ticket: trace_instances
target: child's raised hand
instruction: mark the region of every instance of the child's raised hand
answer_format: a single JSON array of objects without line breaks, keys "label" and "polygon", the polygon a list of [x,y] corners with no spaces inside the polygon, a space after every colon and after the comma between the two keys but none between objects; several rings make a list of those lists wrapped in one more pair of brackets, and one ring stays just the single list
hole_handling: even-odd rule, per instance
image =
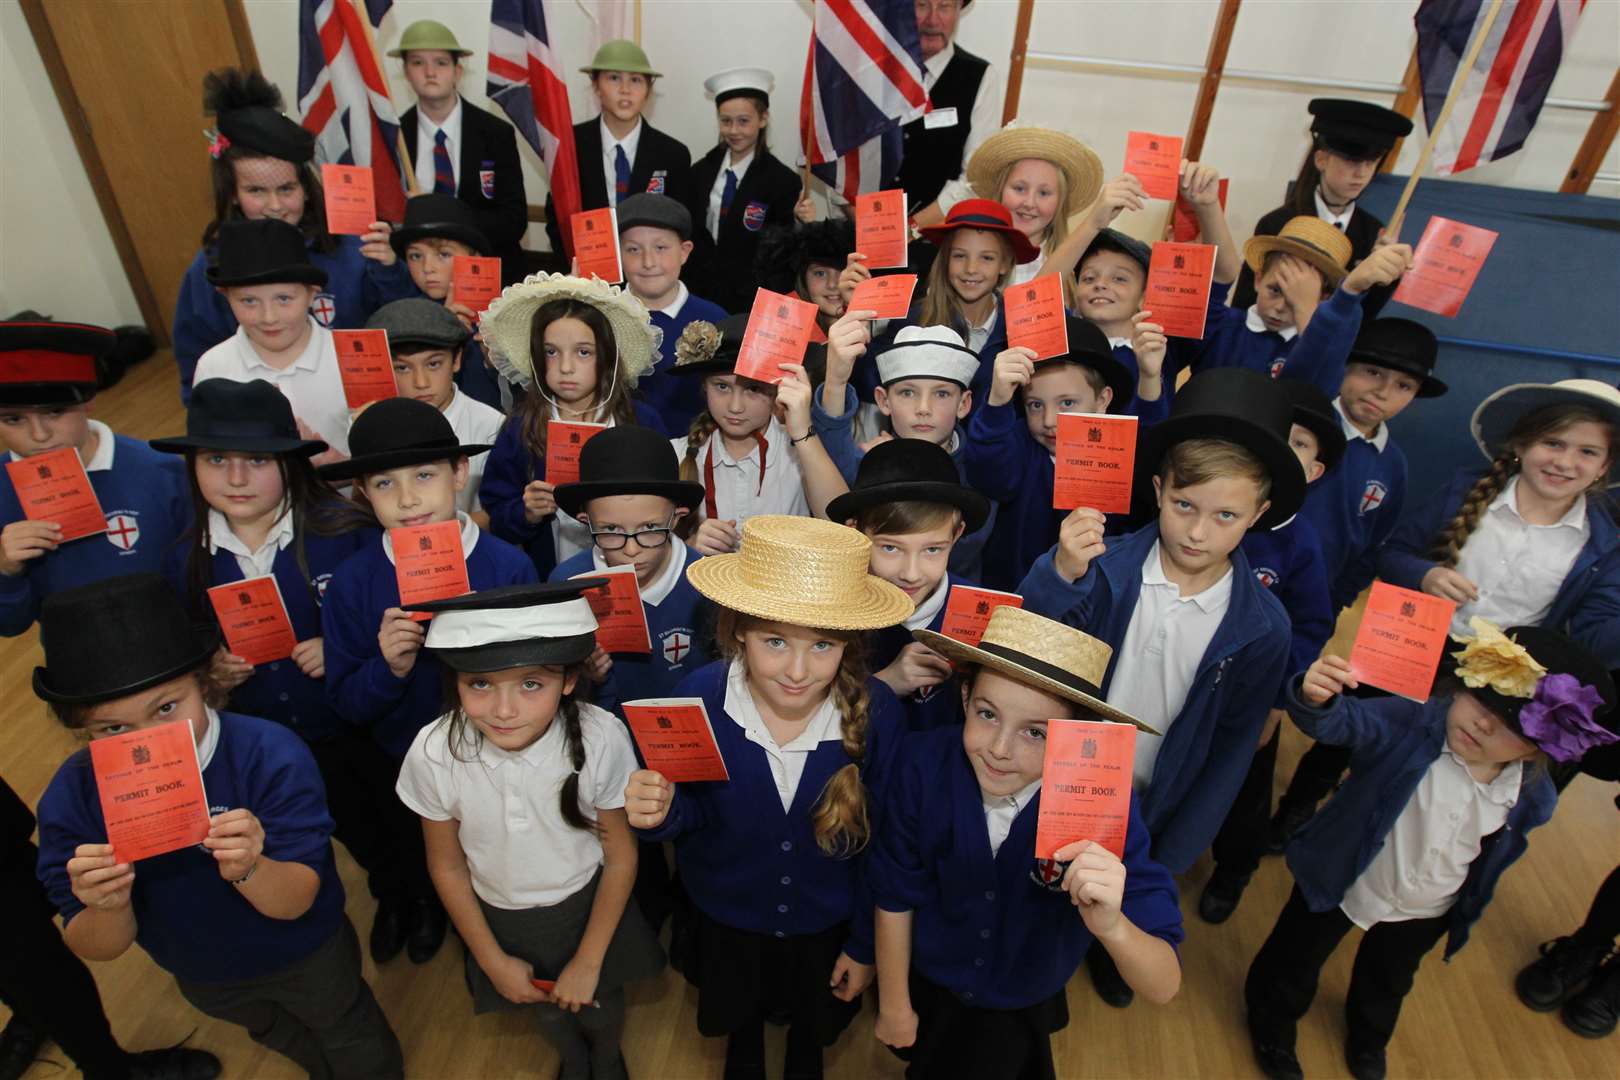
[{"label": "child's raised hand", "polygon": [[1126,879],[1126,869],[1121,860],[1105,847],[1091,840],[1081,840],[1059,849],[1053,855],[1055,861],[1070,863],[1062,879],[1062,886],[1070,895],[1088,929],[1098,940],[1107,937],[1118,927],[1122,916],[1120,911]]},{"label": "child's raised hand", "polygon": [[611,655],[605,651],[598,644],[585,662],[586,672],[592,682],[598,686],[602,685],[609,676],[613,667],[613,660]]},{"label": "child's raised hand", "polygon": [[360,236],[360,254],[385,266],[393,266],[397,260],[397,255],[390,241],[392,226],[387,221],[374,221],[366,232]]},{"label": "child's raised hand", "polygon": [[499,958],[488,963],[479,960],[480,966],[495,988],[504,998],[517,1004],[544,1003],[553,1000],[551,996],[533,985],[534,972],[531,963],[503,952]]},{"label": "child's raised hand", "polygon": [[1302,315],[1313,311],[1320,302],[1325,280],[1318,269],[1293,255],[1283,254],[1278,257],[1274,265],[1278,284],[1300,321],[1304,321]]},{"label": "child's raised hand", "polygon": [[322,637],[317,636],[297,643],[291,654],[291,659],[305,676],[312,679],[320,679],[324,677],[324,642]]},{"label": "child's raised hand", "polygon": [[1409,244],[1391,243],[1383,246],[1375,246],[1374,250],[1346,276],[1341,287],[1350,295],[1358,295],[1375,286],[1391,284],[1409,269],[1413,259],[1413,249]]},{"label": "child's raised hand", "polygon": [[1313,663],[1307,670],[1302,680],[1301,695],[1305,702],[1313,706],[1320,707],[1347,688],[1355,689],[1360,684],[1353,674],[1348,660],[1341,657],[1325,654]]},{"label": "child's raised hand", "polygon": [[817,207],[807,187],[802,192],[795,204],[794,215],[799,222],[809,224],[817,221]]},{"label": "child's raised hand", "polygon": [[654,829],[662,825],[670,809],[674,792],[674,784],[657,771],[642,769],[631,773],[625,793],[625,809],[628,821],[633,828]]},{"label": "child's raised hand", "polygon": [[889,1047],[900,1049],[911,1047],[916,1041],[919,1019],[914,1009],[908,1003],[904,1009],[880,1006],[874,1029],[874,1033],[878,1040]]},{"label": "child's raised hand", "polygon": [[826,353],[827,367],[827,377],[833,381],[845,383],[849,381],[855,362],[866,353],[871,339],[869,320],[876,314],[869,310],[846,310],[845,313],[828,328]]},{"label": "child's raised hand", "polygon": [[17,576],[24,571],[26,562],[56,550],[61,542],[62,529],[57,522],[29,520],[24,519],[7,523],[0,532],[0,575]]},{"label": "child's raised hand", "polygon": [[1153,312],[1145,309],[1132,316],[1133,333],[1131,347],[1135,355],[1139,378],[1158,378],[1162,376],[1168,341],[1162,325],[1150,321]]},{"label": "child's raised hand", "polygon": [[576,953],[563,968],[551,993],[551,999],[558,1007],[577,1014],[581,1008],[590,1007],[595,1001],[601,971],[600,964],[584,960]]},{"label": "child's raised hand", "polygon": [[1084,217],[1095,230],[1100,231],[1108,226],[1125,210],[1141,211],[1146,205],[1146,193],[1139,179],[1132,174],[1125,173],[1108,182],[1102,189],[1093,203],[1084,213]]},{"label": "child's raised hand", "polygon": [[880,432],[873,437],[858,444],[859,447],[863,453],[870,452],[873,448],[886,442],[893,441],[895,437],[891,432]]},{"label": "child's raised hand", "polygon": [[870,269],[864,264],[867,258],[865,254],[854,252],[847,257],[846,266],[841,272],[838,281],[838,289],[847,305],[856,287],[863,281],[869,279],[872,275]]},{"label": "child's raised hand", "polygon": [[938,685],[950,676],[952,669],[950,662],[919,642],[911,642],[904,646],[893,662],[875,674],[899,696],[906,697],[925,687]]},{"label": "child's raised hand", "polygon": [[76,847],[74,854],[66,863],[72,894],[88,908],[104,911],[128,908],[135,876],[132,864],[120,862],[114,855],[111,844],[81,844]]},{"label": "child's raised hand", "polygon": [[864,964],[854,961],[845,953],[841,952],[832,971],[830,985],[833,995],[842,1001],[849,1002],[856,1000],[872,982],[875,969],[874,965]]},{"label": "child's raised hand", "polygon": [[1010,403],[1018,387],[1028,384],[1033,375],[1036,351],[1026,346],[1013,346],[998,354],[993,363],[992,383],[987,400],[991,406],[1000,406]]},{"label": "child's raised hand", "polygon": [[238,808],[211,817],[209,833],[202,843],[215,857],[221,878],[228,882],[238,881],[251,873],[262,853],[265,836],[262,825],[252,812],[244,808]]},{"label": "child's raised hand", "polygon": [[803,366],[799,364],[784,364],[779,366],[786,374],[778,384],[774,410],[788,432],[791,440],[795,442],[808,436],[812,429],[811,402],[814,390]]},{"label": "child's raised hand", "polygon": [[453,284],[447,292],[444,304],[447,309],[457,316],[466,328],[470,331],[477,330],[477,315],[468,305],[455,301]]},{"label": "child's raised hand", "polygon": [[707,518],[701,522],[692,538],[691,546],[703,556],[732,553],[737,549],[740,539],[735,521]]},{"label": "child's raised hand", "polygon": [[230,690],[240,685],[254,674],[254,666],[241,657],[228,651],[222,644],[212,657],[210,679],[220,685],[222,689]]},{"label": "child's raised hand", "polygon": [[396,678],[404,679],[411,672],[425,637],[425,623],[415,621],[401,607],[389,607],[384,613],[378,637],[381,655]]},{"label": "child's raised hand", "polygon": [[1219,172],[1214,167],[1203,163],[1184,160],[1182,162],[1179,183],[1180,193],[1187,202],[1195,207],[1219,205]]},{"label": "child's raised hand", "polygon": [[1421,591],[1453,602],[1460,605],[1476,601],[1480,598],[1476,584],[1452,567],[1436,566],[1425,573],[1420,584]]},{"label": "child's raised hand", "polygon": [[1079,507],[1069,513],[1061,524],[1058,543],[1054,553],[1054,567],[1057,573],[1071,584],[1086,574],[1092,561],[1106,552],[1104,537],[1105,516],[1101,511],[1087,507]]},{"label": "child's raised hand", "polygon": [[537,525],[544,519],[554,514],[557,507],[554,494],[555,485],[544,481],[536,480],[527,484],[522,495],[525,520],[530,525]]}]

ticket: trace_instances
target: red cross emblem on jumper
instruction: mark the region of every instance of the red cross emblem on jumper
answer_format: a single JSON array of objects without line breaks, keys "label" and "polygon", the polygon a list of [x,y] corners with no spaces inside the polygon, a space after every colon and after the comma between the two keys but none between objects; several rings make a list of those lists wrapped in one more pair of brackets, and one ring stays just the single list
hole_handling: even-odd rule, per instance
[{"label": "red cross emblem on jumper", "polygon": [[330,293],[322,292],[317,294],[310,307],[311,313],[323,327],[331,327],[335,320],[335,299]]},{"label": "red cross emblem on jumper", "polygon": [[662,655],[671,666],[679,664],[690,649],[690,636],[682,631],[673,631],[663,639],[662,648]]},{"label": "red cross emblem on jumper", "polygon": [[1378,508],[1384,500],[1387,494],[1387,488],[1382,482],[1375,480],[1368,480],[1359,504],[1359,514],[1363,515]]},{"label": "red cross emblem on jumper", "polygon": [[140,531],[138,522],[134,516],[121,513],[117,513],[107,519],[106,523],[107,529],[106,536],[113,545],[124,551],[132,551],[139,540]]},{"label": "red cross emblem on jumper", "polygon": [[1049,859],[1036,859],[1030,875],[1032,880],[1046,888],[1062,892],[1061,879],[1069,864]]}]

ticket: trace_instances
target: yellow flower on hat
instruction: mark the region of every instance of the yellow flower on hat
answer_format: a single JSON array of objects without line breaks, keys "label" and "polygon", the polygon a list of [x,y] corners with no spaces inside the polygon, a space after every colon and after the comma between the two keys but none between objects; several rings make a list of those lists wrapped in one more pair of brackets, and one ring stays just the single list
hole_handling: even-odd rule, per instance
[{"label": "yellow flower on hat", "polygon": [[677,364],[705,363],[714,357],[722,343],[722,337],[719,330],[713,323],[701,320],[695,320],[686,326],[676,343],[674,350]]},{"label": "yellow flower on hat", "polygon": [[1521,646],[1489,620],[1474,616],[1469,624],[1474,633],[1472,637],[1460,639],[1466,647],[1453,655],[1458,661],[1457,673],[1467,687],[1475,689],[1487,687],[1506,697],[1529,699],[1534,695],[1537,684],[1547,673],[1547,669],[1539,663]]}]

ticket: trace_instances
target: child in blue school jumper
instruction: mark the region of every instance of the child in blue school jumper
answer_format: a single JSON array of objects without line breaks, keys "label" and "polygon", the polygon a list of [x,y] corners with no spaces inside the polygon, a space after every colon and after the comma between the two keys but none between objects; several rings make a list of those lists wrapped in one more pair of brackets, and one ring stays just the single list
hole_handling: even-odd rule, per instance
[{"label": "child in blue school jumper", "polygon": [[1361,700],[1343,693],[1359,686],[1346,659],[1325,655],[1289,687],[1289,714],[1306,732],[1353,750],[1350,777],[1323,810],[1293,838],[1286,853],[1296,887],[1248,972],[1245,990],[1250,1038],[1260,1070],[1273,1080],[1301,1080],[1303,1073],[1295,1051],[1295,1026],[1312,1004],[1321,968],[1353,926],[1363,928],[1345,1004],[1345,1060],[1355,1080],[1384,1080],[1387,1047],[1422,958],[1443,938],[1447,961],[1463,947],[1506,870],[1526,851],[1528,832],[1549,820],[1557,800],[1547,762],[1577,763],[1589,748],[1616,742],[1615,688],[1603,663],[1561,633],[1536,626],[1511,627],[1505,632],[1476,616],[1456,660],[1456,686],[1442,686],[1423,703],[1390,696]]},{"label": "child in blue school jumper", "polygon": [[[1287,667],[1291,628],[1281,602],[1256,578],[1240,543],[1250,529],[1269,529],[1293,516],[1304,497],[1305,477],[1289,443],[1293,412],[1286,394],[1269,377],[1235,368],[1195,375],[1177,395],[1169,419],[1142,434],[1137,445],[1135,494],[1156,501],[1155,522],[1105,545],[1101,512],[1080,507],[1065,519],[1057,546],[1039,558],[1019,588],[1028,610],[1086,629],[1115,650],[1102,692],[1106,700],[1162,734],[1137,736],[1134,775],[1155,858],[1174,873],[1183,873],[1210,844],[1241,785]],[[1122,1008],[1132,998],[1104,951],[1087,953],[1093,981],[1105,1001]]]},{"label": "child in blue school jumper", "polygon": [[114,347],[114,333],[99,327],[69,323],[0,321],[0,361],[8,371],[0,387],[0,442],[15,464],[44,453],[71,447],[77,452],[106,520],[106,532],[63,542],[60,522],[26,519],[8,470],[0,475],[0,636],[16,637],[33,626],[45,597],[63,589],[122,574],[159,571],[165,555],[192,522],[187,482],[178,461],[153,451],[139,440],[114,434],[107,425],[89,416],[98,385],[96,361]]},{"label": "child in blue school jumper", "polygon": [[1007,605],[994,610],[978,647],[926,630],[916,630],[918,640],[960,666],[965,725],[914,736],[906,743],[890,792],[889,809],[867,863],[876,902],[875,925],[880,1004],[875,1035],[909,1061],[908,1080],[965,1077],[1054,1077],[1050,1035],[1070,1022],[1065,988],[1088,951],[1107,950],[1128,973],[1128,983],[1159,1004],[1178,992],[1182,975],[1176,950],[1183,935],[1175,882],[1149,852],[1151,840],[1136,793],[1130,796],[1123,859],[1082,835],[1057,850],[1053,859],[1034,858],[1047,730],[1052,720],[1136,722],[1096,696],[1111,654],[1108,646],[1082,632]]},{"label": "child in blue school jumper", "polygon": [[823,1047],[832,1044],[857,1011],[873,973],[872,905],[864,874],[865,852],[884,819],[884,800],[904,729],[897,701],[885,685],[867,675],[863,632],[895,624],[912,610],[902,590],[867,573],[870,541],[847,527],[812,518],[763,514],[743,524],[740,553],[709,556],[687,567],[692,584],[719,607],[715,639],[722,658],[685,679],[676,694],[702,699],[730,780],[676,785],[652,769],[632,773],[624,802],[632,825],[649,840],[674,840],[678,872],[692,903],[676,920],[670,959],[698,989],[697,1028],[705,1036],[727,1035],[726,1076],[758,1078],[765,1076],[763,1026],[767,1016],[786,1016],[789,1025],[785,1076],[821,1077]]},{"label": "child in blue school jumper", "polygon": [[[1433,374],[1439,348],[1433,332],[1415,321],[1391,317],[1372,320],[1358,333],[1334,407],[1348,443],[1341,466],[1310,489],[1301,513],[1315,528],[1321,542],[1335,617],[1372,583],[1380,551],[1403,515],[1408,465],[1387,424],[1415,400],[1442,396],[1448,387]],[[1338,781],[1350,759],[1347,749],[1316,743],[1302,756],[1287,790],[1280,799],[1268,831],[1268,852],[1281,853],[1290,837]]]},{"label": "child in blue school jumper", "polygon": [[[1306,518],[1299,515],[1269,530],[1250,530],[1241,544],[1257,579],[1277,596],[1291,620],[1291,641],[1287,671],[1295,673],[1305,670],[1319,655],[1336,628],[1319,538]],[[1277,704],[1271,711],[1251,768],[1211,848],[1216,864],[1199,900],[1199,918],[1216,925],[1230,918],[1265,851],[1277,751],[1286,702],[1280,690]],[[1339,419],[1326,395],[1310,383],[1283,377],[1276,382],[1289,397],[1294,409],[1289,441],[1305,473],[1308,491],[1342,460],[1346,442]]]},{"label": "child in blue school jumper", "polygon": [[322,1080],[351,1076],[404,1077],[401,1047],[364,979],[357,936],[344,911],[344,894],[330,840],[332,826],[319,771],[302,739],[280,724],[215,708],[225,697],[209,671],[219,643],[215,627],[197,624],[171,586],[156,574],[136,574],[69,589],[47,599],[40,617],[45,665],[34,669],[33,687],[65,727],[95,740],[189,720],[209,806],[209,829],[203,842],[134,862],[122,860],[108,836],[89,748],[78,749],[59,769],[39,802],[39,877],[64,922],[64,940],[86,960],[112,961],[137,943],[159,967],[173,975],[183,996],[200,1012],[244,1027],[250,1037]]},{"label": "child in blue school jumper", "polygon": [[599,280],[539,273],[508,289],[488,308],[480,323],[485,342],[499,372],[525,390],[524,402],[503,427],[487,460],[479,496],[494,536],[525,549],[540,576],[592,546],[587,526],[557,511],[554,483],[546,479],[548,428],[553,420],[615,425],[638,423],[659,429],[657,414],[633,398],[633,389],[655,362],[655,335],[646,308],[631,294]]},{"label": "child in blue school jumper", "polygon": [[219,226],[230,220],[273,218],[298,226],[308,242],[310,260],[326,274],[326,284],[311,303],[310,312],[322,327],[359,328],[381,304],[415,295],[416,290],[389,241],[390,225],[383,221],[373,222],[364,236],[334,236],[327,231],[319,167],[314,163],[315,137],[282,112],[281,91],[258,73],[228,68],[211,73],[204,81],[204,112],[215,117],[216,132],[209,148],[215,215],[203,234],[202,245],[182,279],[172,330],[182,401],[189,400],[196,363],[206,351],[231,337],[238,324],[224,298],[206,278]]},{"label": "child in blue school jumper", "polygon": [[961,701],[953,691],[949,662],[911,637],[914,630],[940,631],[952,588],[977,584],[948,570],[954,548],[965,535],[981,528],[990,511],[990,500],[961,482],[950,456],[933,442],[914,438],[899,438],[877,445],[862,459],[852,489],[829,502],[826,517],[857,529],[872,541],[871,573],[901,588],[916,607],[898,625],[874,632],[869,641],[869,667],[903,703],[908,728],[916,732],[962,723]]},{"label": "child in blue school jumper", "polygon": [[967,483],[999,503],[991,538],[984,551],[983,582],[993,588],[1013,592],[1034,561],[1056,541],[1065,514],[1052,508],[1059,413],[1126,413],[1131,406],[1134,379],[1113,357],[1104,333],[1095,325],[1070,315],[1067,319],[1069,353],[1035,362],[1029,347],[1008,348],[995,358],[993,379],[984,403],[968,420],[963,461]]}]

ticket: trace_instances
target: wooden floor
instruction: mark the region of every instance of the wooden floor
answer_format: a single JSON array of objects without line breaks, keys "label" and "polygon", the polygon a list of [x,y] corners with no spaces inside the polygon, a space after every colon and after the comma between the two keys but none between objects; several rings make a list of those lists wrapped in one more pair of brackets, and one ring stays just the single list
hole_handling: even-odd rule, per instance
[{"label": "wooden floor", "polygon": [[[1577,926],[1598,884],[1620,857],[1620,819],[1612,802],[1616,788],[1582,777],[1565,794],[1554,821],[1534,835],[1529,853],[1508,875],[1469,945],[1447,966],[1434,954],[1426,960],[1388,1056],[1391,1076],[1499,1078],[1620,1076],[1620,1036],[1592,1042],[1569,1033],[1554,1014],[1532,1014],[1512,994],[1513,975],[1535,954],[1537,943]],[[1291,880],[1281,860],[1269,859],[1229,924],[1213,928],[1198,921],[1195,902],[1210,868],[1202,861],[1181,881],[1188,939],[1182,951],[1185,974],[1182,992],[1171,1005],[1115,1011],[1099,1003],[1082,972],[1070,986],[1071,1026],[1055,1038],[1059,1075],[1066,1077],[1255,1077],[1243,1023],[1241,989],[1244,973],[1286,898]],[[431,964],[414,968],[403,956],[379,972],[367,961],[367,975],[402,1041],[411,1077],[554,1077],[556,1060],[523,1016],[473,1017],[462,979],[460,946],[452,939]],[[202,1017],[185,1004],[169,979],[137,948],[113,963],[93,965],[116,1035],[129,1048],[148,1048],[185,1039],[222,1057],[228,1077],[297,1077],[290,1063],[259,1048],[238,1028]],[[631,993],[625,1050],[633,1076],[666,1080],[720,1076],[723,1044],[695,1034],[695,998],[678,976],[668,975]],[[0,683],[9,691],[0,712],[0,772],[32,805],[75,741],[55,724],[27,688],[39,654],[34,634],[0,643]],[[183,430],[171,360],[161,353],[96,402],[97,415],[121,432],[148,438]],[[1355,934],[1325,970],[1317,1006],[1301,1025],[1300,1055],[1308,1076],[1346,1077],[1341,1052],[1343,1002]],[[900,1064],[873,1038],[871,1006],[827,1055],[829,1077],[900,1077]],[[356,867],[339,849],[351,917],[365,938],[372,907]],[[1305,740],[1291,729],[1285,734],[1279,776],[1289,776]],[[61,1077],[61,1066],[41,1064],[28,1077]],[[773,1060],[780,1062],[781,1033],[773,1032]],[[50,1046],[48,1057],[65,1064],[62,1053]]]}]

